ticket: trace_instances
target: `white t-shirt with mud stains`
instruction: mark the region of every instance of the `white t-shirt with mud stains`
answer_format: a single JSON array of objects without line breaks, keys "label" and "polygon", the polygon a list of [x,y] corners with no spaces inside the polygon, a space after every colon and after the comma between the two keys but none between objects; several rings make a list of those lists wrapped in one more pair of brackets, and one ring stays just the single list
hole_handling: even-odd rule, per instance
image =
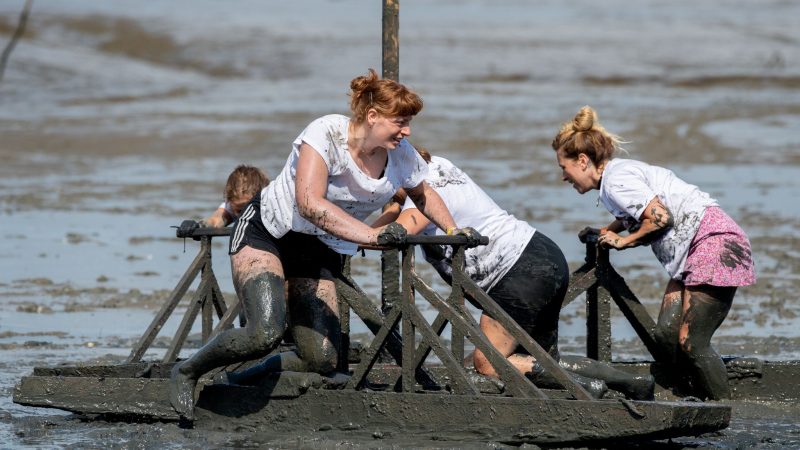
[{"label": "white t-shirt with mud stains", "polygon": [[290,230],[306,234],[318,235],[321,240],[332,249],[341,254],[355,254],[357,245],[331,235],[314,225],[299,214],[295,195],[295,178],[300,145],[305,142],[320,154],[328,168],[328,178],[327,199],[357,219],[363,221],[372,213],[383,206],[399,188],[414,188],[424,180],[428,170],[425,162],[407,140],[403,139],[396,148],[389,151],[387,165],[381,178],[376,180],[363,173],[349,153],[347,141],[350,119],[343,115],[334,114],[324,116],[311,122],[293,142],[293,148],[281,173],[261,193],[261,218],[267,230],[276,238],[282,237]]},{"label": "white t-shirt with mud stains", "polygon": [[710,206],[717,206],[717,202],[696,186],[687,183],[680,179],[670,170],[635,160],[623,159],[612,159],[607,163],[602,175],[599,198],[608,211],[617,218],[624,221],[629,230],[637,228],[645,208],[656,195],[672,214],[674,222],[674,226],[662,236],[650,244],[654,253],[673,279],[681,280],[690,245],[699,228],[705,209]]},{"label": "white t-shirt with mud stains", "polygon": [[[517,261],[536,230],[526,222],[517,219],[501,208],[465,173],[444,158],[434,156],[428,166],[429,170],[426,181],[441,197],[459,227],[472,227],[484,236],[489,236],[489,244],[465,250],[465,270],[469,277],[485,291],[489,291],[511,268]],[[451,246],[444,246],[443,253],[444,259],[438,258],[429,251],[424,252],[426,259],[444,276],[449,279],[452,275],[450,266],[453,250]],[[422,235],[444,235],[443,231],[431,223],[423,230]],[[408,197],[402,209],[417,207]]]}]

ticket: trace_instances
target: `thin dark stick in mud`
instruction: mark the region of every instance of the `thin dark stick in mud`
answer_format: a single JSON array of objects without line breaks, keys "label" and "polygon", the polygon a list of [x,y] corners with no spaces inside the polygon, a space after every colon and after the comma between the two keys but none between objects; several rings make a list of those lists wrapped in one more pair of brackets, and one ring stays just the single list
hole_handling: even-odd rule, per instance
[{"label": "thin dark stick in mud", "polygon": [[25,27],[30,10],[32,6],[33,0],[26,0],[23,10],[20,15],[18,25],[10,41],[0,57],[0,81],[2,81],[7,61],[11,53],[17,42],[24,32]]}]

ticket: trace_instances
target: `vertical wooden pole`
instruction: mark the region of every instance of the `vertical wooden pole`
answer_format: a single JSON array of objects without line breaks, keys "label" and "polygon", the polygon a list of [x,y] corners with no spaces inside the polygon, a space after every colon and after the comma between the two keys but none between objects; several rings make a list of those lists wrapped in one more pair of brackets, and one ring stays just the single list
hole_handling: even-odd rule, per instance
[{"label": "vertical wooden pole", "polygon": [[399,81],[399,0],[383,0],[382,29],[382,78]]},{"label": "vertical wooden pole", "polygon": [[201,248],[205,255],[205,263],[201,272],[201,279],[206,291],[199,294],[203,297],[201,320],[201,332],[203,346],[207,343],[213,330],[213,318],[212,313],[214,293],[211,280],[213,276],[211,249],[211,236],[205,236],[201,238]]},{"label": "vertical wooden pole", "polygon": [[[338,361],[337,370],[341,372],[347,373],[349,366],[350,334],[350,309],[349,302],[337,291],[337,302],[339,311],[340,323],[340,346],[338,350],[339,359]],[[346,256],[343,269],[344,277],[350,277],[351,256]]]},{"label": "vertical wooden pole", "polygon": [[415,341],[415,335],[416,331],[413,323],[411,319],[412,314],[410,310],[415,307],[415,298],[411,276],[415,247],[411,246],[404,248],[402,252],[402,297],[400,307],[402,311],[402,367],[401,371],[402,375],[402,392],[415,392],[416,387],[414,360],[416,346]]},{"label": "vertical wooden pole", "polygon": [[[460,312],[465,312],[464,293],[462,285],[463,279],[462,275],[465,263],[465,246],[459,246],[454,249],[453,261],[452,259],[453,274],[452,293],[449,299],[453,301],[453,306],[456,306]],[[465,336],[462,330],[457,327],[451,327],[451,351],[455,359],[463,363],[465,355],[464,346],[465,340]]]},{"label": "vertical wooden pole", "polygon": [[[611,336],[610,311],[611,297],[607,289],[601,282],[587,290],[587,356],[593,359],[606,362],[610,362],[612,358],[611,349]],[[602,280],[603,271],[608,271],[609,259],[608,250],[596,248],[596,276]]]},{"label": "vertical wooden pole", "polygon": [[381,291],[381,310],[385,316],[394,307],[399,300],[400,292],[400,275],[399,250],[395,249],[382,250],[381,257],[382,278]]}]

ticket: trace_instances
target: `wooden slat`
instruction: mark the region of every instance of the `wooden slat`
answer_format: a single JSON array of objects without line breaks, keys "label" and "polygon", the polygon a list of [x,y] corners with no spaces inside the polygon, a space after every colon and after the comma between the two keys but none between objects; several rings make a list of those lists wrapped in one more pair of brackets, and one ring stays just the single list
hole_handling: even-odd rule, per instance
[{"label": "wooden slat", "polygon": [[421,294],[451,322],[451,326],[461,328],[464,335],[471,340],[477,349],[481,350],[506,384],[506,390],[519,397],[535,397],[544,398],[545,396],[540,390],[515,368],[511,364],[504,356],[499,353],[480,330],[475,322],[466,312],[455,310],[453,305],[447,303],[419,277],[414,277],[414,285]]},{"label": "wooden slat", "polygon": [[483,307],[484,311],[501,324],[523,348],[527,351],[568,391],[580,400],[592,400],[591,395],[568,375],[564,369],[537,343],[493,300],[471,280],[465,279],[463,284],[466,294],[470,296]]},{"label": "wooden slat", "polygon": [[[372,333],[377,334],[381,329],[384,323],[384,316],[369,299],[369,298],[351,278],[346,277],[336,279],[337,295],[346,299],[352,310],[364,323]],[[403,358],[402,353],[402,339],[399,333],[396,329],[389,330],[385,345],[385,350],[394,358],[398,365],[402,365]],[[435,384],[435,380],[423,369],[418,369],[415,373],[416,381],[423,385],[430,385]]]},{"label": "wooden slat", "polygon": [[202,249],[195,258],[157,314],[139,341],[134,347],[126,362],[131,363],[140,361],[142,357],[149,347],[190,286],[200,271],[206,260],[205,252]]},{"label": "wooden slat", "polygon": [[[440,341],[438,336],[420,313],[414,306],[404,311],[404,314],[410,314],[410,320],[419,331],[423,339],[433,350],[448,370],[451,386],[453,390],[456,394],[478,394],[478,390],[470,384],[466,376],[463,366],[463,358],[457,359]],[[411,366],[414,359],[415,358],[411,357],[407,359]],[[411,373],[417,367],[412,367]]]},{"label": "wooden slat", "polygon": [[389,313],[384,324],[376,334],[369,347],[364,353],[361,361],[354,371],[347,385],[351,389],[359,389],[362,387],[367,375],[375,363],[377,358],[378,353],[385,344],[387,339],[395,325],[397,324],[401,316],[401,308],[397,307]]},{"label": "wooden slat", "polygon": [[206,285],[205,280],[203,280],[193,299],[184,315],[180,324],[165,355],[162,360],[163,363],[175,362],[186,338],[188,335],[194,322],[204,303],[206,291]]}]

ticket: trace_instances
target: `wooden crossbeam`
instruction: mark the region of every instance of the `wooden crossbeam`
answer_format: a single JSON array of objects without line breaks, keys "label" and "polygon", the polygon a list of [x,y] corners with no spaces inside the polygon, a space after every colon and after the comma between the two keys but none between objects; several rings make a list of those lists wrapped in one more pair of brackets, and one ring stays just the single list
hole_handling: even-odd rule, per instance
[{"label": "wooden crossbeam", "polygon": [[377,360],[378,353],[385,343],[388,337],[401,318],[401,308],[397,307],[392,310],[387,316],[384,323],[375,335],[369,347],[363,354],[361,361],[354,371],[345,388],[356,389],[361,389],[369,372]]},{"label": "wooden crossbeam", "polygon": [[[438,335],[427,322],[415,306],[411,305],[403,311],[403,315],[410,315],[409,319],[422,335],[423,342],[430,346],[436,355],[448,370],[451,386],[456,394],[466,394],[479,395],[478,391],[468,380],[464,371],[462,359],[456,359],[452,352],[444,346],[440,340]],[[408,364],[412,372],[416,367],[412,364]],[[415,359],[412,357],[407,359],[410,363]],[[414,351],[413,345],[408,346]]]},{"label": "wooden crossbeam", "polygon": [[564,369],[540,346],[495,302],[469,278],[464,277],[462,286],[468,295],[481,305],[484,311],[500,323],[525,350],[530,354],[569,392],[578,400],[592,400],[591,395],[568,375]]},{"label": "wooden crossbeam", "polygon": [[140,361],[145,352],[147,351],[155,338],[176,307],[187,291],[189,287],[199,273],[206,261],[206,254],[202,248],[180,280],[147,329],[133,349],[126,362],[131,363]]},{"label": "wooden crossbeam", "polygon": [[[376,335],[382,329],[385,320],[384,314],[379,311],[367,295],[348,274],[341,278],[337,278],[336,283],[337,295],[345,301],[350,308],[364,323],[371,332]],[[396,329],[389,330],[384,345],[387,352],[394,358],[398,365],[402,365],[403,358],[402,353],[402,338]],[[424,369],[420,368],[414,372],[417,382],[423,385],[432,385],[436,383],[432,376]]]},{"label": "wooden crossbeam", "polygon": [[[477,324],[465,310],[457,310],[457,306],[449,304],[418,277],[414,277],[414,286],[426,300],[427,300],[450,322],[452,327],[459,328],[464,336],[472,342],[476,348],[483,352],[492,365],[506,384],[506,389],[514,395],[526,398],[546,398],[544,394],[520,372],[502,355],[496,350],[479,328]],[[464,372],[463,367],[459,367],[459,371]]]},{"label": "wooden crossbeam", "polygon": [[207,302],[207,284],[206,280],[202,280],[198,289],[195,294],[193,299],[185,313],[179,326],[165,355],[162,360],[163,363],[175,362],[182,347],[193,325],[198,314]]},{"label": "wooden crossbeam", "polygon": [[654,336],[654,332],[656,323],[646,310],[644,306],[626,284],[623,278],[609,265],[604,272],[602,280],[603,285],[608,289],[612,299],[629,322],[645,346],[656,361],[661,362],[667,362],[662,350],[656,342]]}]

